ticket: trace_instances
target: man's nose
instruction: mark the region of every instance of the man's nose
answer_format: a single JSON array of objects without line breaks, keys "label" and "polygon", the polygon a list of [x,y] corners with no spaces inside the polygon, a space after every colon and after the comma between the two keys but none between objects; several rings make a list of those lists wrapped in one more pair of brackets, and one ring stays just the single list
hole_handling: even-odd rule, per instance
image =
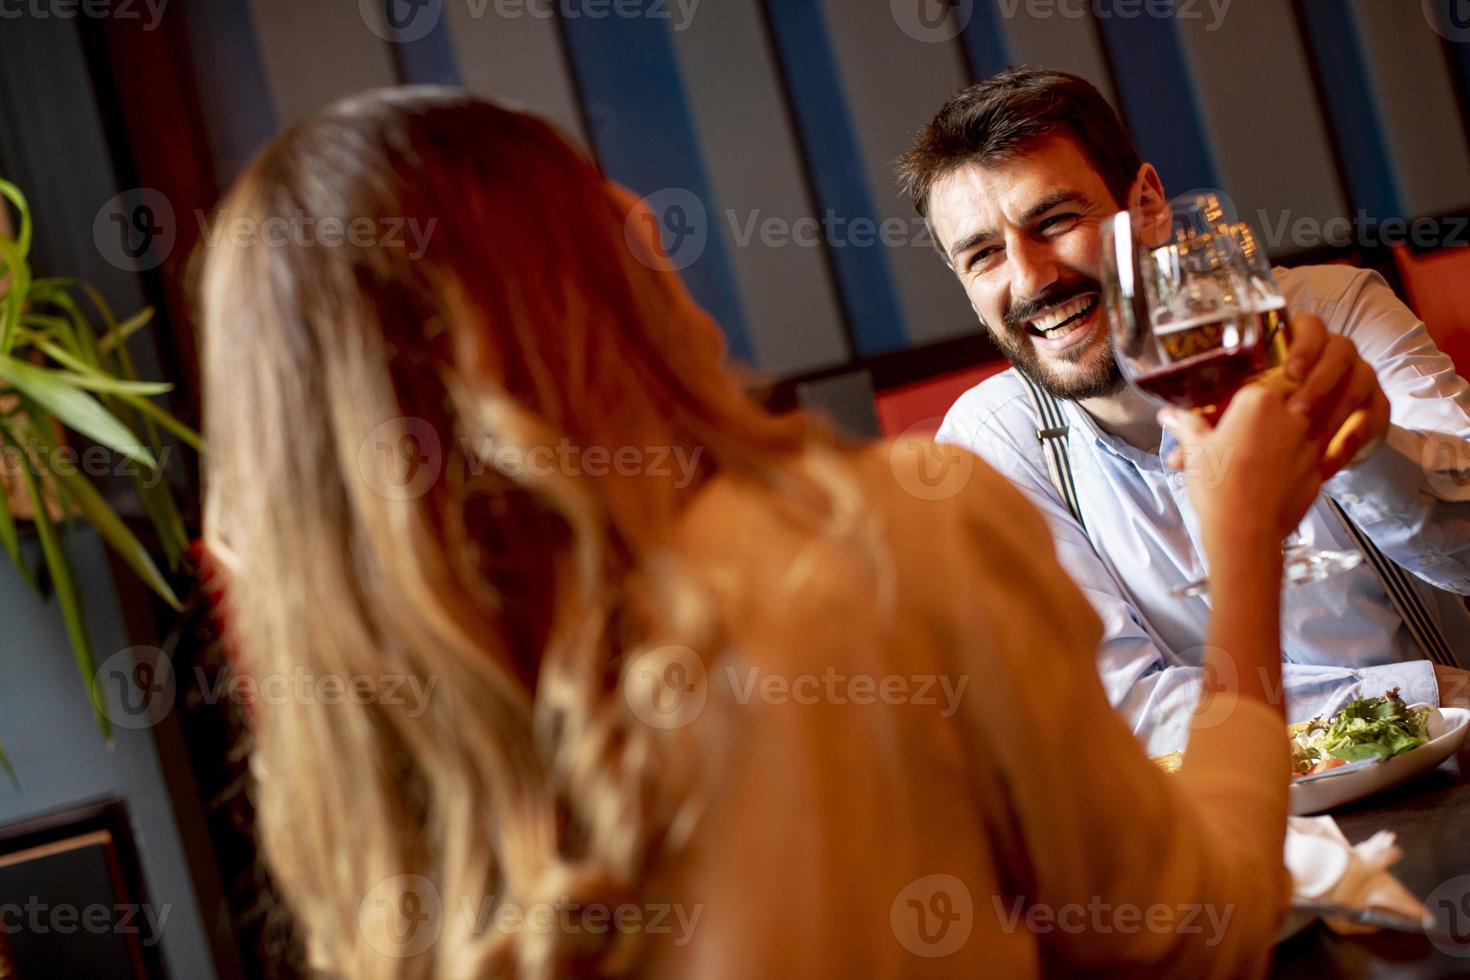
[{"label": "man's nose", "polygon": [[1011,272],[1010,292],[1013,297],[1030,298],[1042,295],[1048,287],[1058,279],[1058,266],[1046,245],[1029,240],[1026,236],[1017,236],[1017,240],[1008,244]]}]

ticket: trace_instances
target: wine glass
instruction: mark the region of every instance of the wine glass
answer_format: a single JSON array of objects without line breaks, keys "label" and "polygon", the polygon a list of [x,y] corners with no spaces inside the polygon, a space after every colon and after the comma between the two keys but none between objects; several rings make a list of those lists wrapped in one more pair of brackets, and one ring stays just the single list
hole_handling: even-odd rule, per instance
[{"label": "wine glass", "polygon": [[[1193,411],[1215,423],[1237,390],[1251,382],[1292,387],[1283,369],[1291,326],[1286,302],[1257,239],[1246,223],[1226,223],[1218,197],[1206,193],[1175,203],[1167,241],[1156,245],[1147,240],[1149,225],[1138,212],[1123,211],[1102,224],[1103,296],[1118,363],[1126,379],[1153,401]],[[1357,551],[1323,551],[1306,544],[1298,530],[1284,541],[1284,575],[1291,585],[1316,582],[1357,566],[1363,559]],[[1171,590],[1178,597],[1201,595],[1209,589],[1203,577]],[[1165,238],[1160,222],[1154,233]]]}]

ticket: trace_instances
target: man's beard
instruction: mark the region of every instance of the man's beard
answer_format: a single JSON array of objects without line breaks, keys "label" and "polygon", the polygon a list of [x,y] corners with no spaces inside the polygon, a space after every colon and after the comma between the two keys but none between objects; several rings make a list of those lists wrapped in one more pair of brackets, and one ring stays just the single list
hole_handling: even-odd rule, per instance
[{"label": "man's beard", "polygon": [[1124,387],[1125,381],[1113,355],[1111,337],[1105,335],[1101,349],[1096,351],[1089,342],[1062,353],[1058,357],[1069,364],[1079,364],[1085,356],[1096,357],[1098,362],[1079,372],[1061,378],[1045,363],[1026,324],[1042,311],[1088,293],[1096,293],[1098,305],[1090,315],[1099,318],[1101,329],[1106,330],[1105,312],[1101,307],[1101,285],[1091,277],[1080,276],[1067,282],[1056,284],[1039,297],[1014,303],[1004,316],[1004,324],[999,330],[990,329],[991,338],[1011,365],[1054,397],[1073,401],[1114,395]]}]

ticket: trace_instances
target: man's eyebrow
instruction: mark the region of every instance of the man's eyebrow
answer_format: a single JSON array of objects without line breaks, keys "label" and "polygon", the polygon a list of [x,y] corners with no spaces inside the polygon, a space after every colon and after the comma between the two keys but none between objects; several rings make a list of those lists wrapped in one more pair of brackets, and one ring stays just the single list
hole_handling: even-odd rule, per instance
[{"label": "man's eyebrow", "polygon": [[1028,209],[1022,217],[1022,224],[1029,224],[1043,214],[1063,204],[1079,204],[1087,202],[1083,194],[1073,190],[1059,190],[1043,199]]},{"label": "man's eyebrow", "polygon": [[993,228],[973,233],[957,241],[950,250],[949,255],[952,265],[961,254],[983,241],[995,237],[997,233]]},{"label": "man's eyebrow", "polygon": [[[1046,212],[1064,204],[1083,204],[1087,200],[1082,193],[1072,190],[1059,190],[1049,195],[1030,207],[1022,216],[1022,224],[1029,224]],[[950,249],[949,255],[952,262],[958,259],[959,255],[983,241],[997,236],[998,232],[993,229],[986,229],[966,236],[958,240]]]}]

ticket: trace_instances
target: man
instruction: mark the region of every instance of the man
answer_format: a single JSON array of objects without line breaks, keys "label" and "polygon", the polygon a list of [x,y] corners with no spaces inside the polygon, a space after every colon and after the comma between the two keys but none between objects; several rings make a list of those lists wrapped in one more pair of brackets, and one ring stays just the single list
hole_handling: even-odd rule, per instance
[{"label": "man", "polygon": [[[946,416],[938,438],[973,450],[1018,484],[1050,521],[1063,564],[1087,594],[1106,625],[1097,663],[1111,698],[1153,754],[1179,749],[1200,682],[1209,597],[1177,598],[1170,591],[1204,571],[1181,475],[1169,472],[1176,443],[1159,425],[1156,407],[1125,383],[1114,360],[1100,300],[1100,222],[1127,206],[1155,216],[1168,213],[1164,188],[1100,93],[1081,78],[1040,68],[1011,69],[952,97],[900,162],[899,176],[986,330],[1013,367],[962,395]],[[1358,531],[1381,550],[1357,568],[1314,584],[1287,587],[1283,599],[1283,686],[1291,720],[1329,713],[1347,700],[1399,687],[1407,700],[1463,703],[1470,675],[1450,664],[1470,662],[1470,619],[1459,599],[1470,587],[1470,390],[1413,315],[1374,273],[1339,266],[1276,270],[1293,315],[1294,336],[1286,373],[1303,383],[1292,399],[1320,433],[1331,432],[1360,408],[1383,444],[1367,459],[1330,480],[1303,526],[1317,548],[1352,551]],[[1046,439],[1066,453],[1053,478]],[[1340,520],[1326,496],[1337,502],[1356,528]]]}]

